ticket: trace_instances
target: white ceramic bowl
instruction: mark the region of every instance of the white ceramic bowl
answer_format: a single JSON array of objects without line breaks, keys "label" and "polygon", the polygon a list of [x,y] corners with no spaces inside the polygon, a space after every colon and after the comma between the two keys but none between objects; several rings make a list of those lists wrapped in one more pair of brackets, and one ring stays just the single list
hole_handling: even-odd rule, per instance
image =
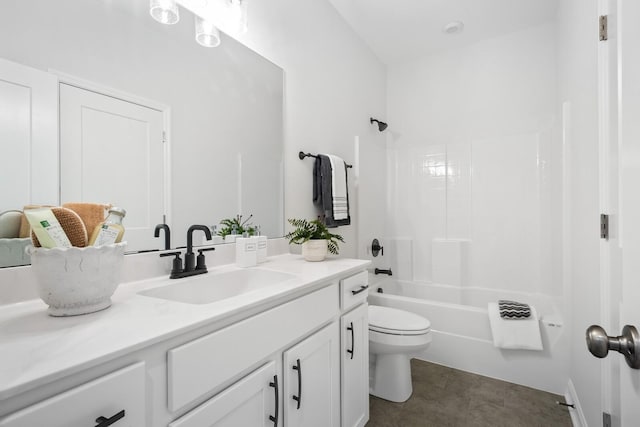
[{"label": "white ceramic bowl", "polygon": [[108,308],[111,304],[111,297],[120,282],[126,242],[96,247],[76,248],[55,248],[51,249],[28,247],[31,256],[32,268],[36,276],[39,296],[49,306],[48,313],[52,316],[71,316],[90,313]]},{"label": "white ceramic bowl", "polygon": [[31,245],[31,238],[0,238],[0,267],[5,267],[29,265],[30,263],[30,257],[25,249]]}]

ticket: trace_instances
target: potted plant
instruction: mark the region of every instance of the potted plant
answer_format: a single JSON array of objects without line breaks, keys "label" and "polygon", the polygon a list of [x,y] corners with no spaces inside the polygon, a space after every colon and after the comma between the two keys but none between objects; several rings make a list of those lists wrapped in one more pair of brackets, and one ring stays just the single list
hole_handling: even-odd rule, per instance
[{"label": "potted plant", "polygon": [[229,235],[238,235],[242,236],[245,232],[250,236],[256,235],[256,227],[249,222],[253,215],[252,214],[244,220],[240,214],[233,218],[227,218],[220,221],[222,228],[218,231],[218,235],[224,238]]},{"label": "potted plant", "polygon": [[339,250],[338,241],[345,243],[341,235],[330,233],[325,224],[319,218],[314,220],[309,221],[305,219],[288,219],[288,222],[296,228],[285,236],[289,240],[289,244],[302,244],[302,254],[306,261],[321,261],[326,258],[327,252],[337,255]]}]

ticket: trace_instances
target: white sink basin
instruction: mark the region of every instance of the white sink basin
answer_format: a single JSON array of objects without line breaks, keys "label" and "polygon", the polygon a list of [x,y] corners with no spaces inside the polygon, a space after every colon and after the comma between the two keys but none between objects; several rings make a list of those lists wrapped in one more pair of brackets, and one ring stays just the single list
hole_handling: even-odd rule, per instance
[{"label": "white sink basin", "polygon": [[257,269],[246,269],[216,274],[210,273],[186,278],[173,280],[171,284],[139,292],[140,295],[193,304],[207,304],[245,294],[252,292],[293,279],[295,275],[276,271]]}]

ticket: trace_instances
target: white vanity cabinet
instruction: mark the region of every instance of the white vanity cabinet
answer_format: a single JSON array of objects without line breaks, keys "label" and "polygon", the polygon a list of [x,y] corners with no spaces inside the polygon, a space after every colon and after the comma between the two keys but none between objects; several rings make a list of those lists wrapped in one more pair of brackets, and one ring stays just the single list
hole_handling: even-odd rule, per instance
[{"label": "white vanity cabinet", "polygon": [[145,364],[141,362],[99,378],[26,408],[0,420],[0,427],[33,427],[37,426],[58,427],[104,427],[108,426],[119,427],[138,427],[146,425]]},{"label": "white vanity cabinet", "polygon": [[284,382],[284,425],[290,427],[340,427],[340,371],[339,348],[339,331],[337,321],[333,323],[284,352],[283,358]]},{"label": "white vanity cabinet", "polygon": [[226,389],[202,405],[198,407],[176,421],[169,424],[169,427],[231,427],[244,426],[267,427],[282,425],[280,420],[279,397],[281,390],[281,374],[279,377],[275,361],[271,361]]},{"label": "white vanity cabinet", "polygon": [[363,427],[369,419],[369,362],[368,339],[368,304],[359,305],[354,309],[341,317],[340,323],[342,335],[341,352],[342,357],[341,364],[341,373],[342,381],[341,385],[342,407],[342,427]]},{"label": "white vanity cabinet", "polygon": [[368,291],[368,272],[361,272],[340,281],[342,315],[340,320],[341,342],[341,423],[342,427],[363,427],[369,419],[369,357],[368,334],[368,306],[366,302]]},{"label": "white vanity cabinet", "polygon": [[[35,378],[25,393],[7,387],[0,408],[0,427],[30,427],[44,425],[55,427],[206,427],[348,427],[361,426],[368,421],[368,336],[365,261],[349,260],[346,268],[342,260],[327,272],[323,264],[315,275],[304,272],[318,270],[318,265],[294,264],[306,274],[303,284],[283,295],[265,293],[264,301],[217,318],[212,305],[212,317],[202,317],[199,322],[181,325],[178,333],[136,347],[134,343],[120,349],[117,356],[79,359],[78,365],[68,367],[64,376],[52,370],[58,381]],[[86,317],[88,323],[76,323],[87,334],[121,333],[121,323],[131,327],[134,318],[125,317],[136,308],[140,310],[155,310],[154,304],[131,297],[100,316]],[[157,303],[163,310],[171,313],[172,323],[181,319],[170,310],[184,310],[182,315],[189,315],[184,305],[174,307],[167,303]],[[79,341],[79,335],[63,336],[56,332],[55,336],[66,349]],[[42,324],[55,326],[58,319],[44,319]],[[40,339],[54,340],[46,329]],[[153,318],[146,313],[137,317],[146,322]],[[145,328],[153,328],[154,323],[146,323]],[[158,317],[164,312],[151,311]]]}]

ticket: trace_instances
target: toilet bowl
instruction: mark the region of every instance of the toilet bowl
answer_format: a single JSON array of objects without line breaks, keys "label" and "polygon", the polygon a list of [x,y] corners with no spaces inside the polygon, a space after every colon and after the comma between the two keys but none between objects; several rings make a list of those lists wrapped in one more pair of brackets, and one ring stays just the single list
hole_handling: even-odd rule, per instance
[{"label": "toilet bowl", "polygon": [[370,363],[370,394],[383,399],[395,402],[404,402],[412,395],[410,356],[427,348],[431,341],[430,322],[424,317],[405,311],[387,307],[375,306],[369,306],[369,341]]}]

